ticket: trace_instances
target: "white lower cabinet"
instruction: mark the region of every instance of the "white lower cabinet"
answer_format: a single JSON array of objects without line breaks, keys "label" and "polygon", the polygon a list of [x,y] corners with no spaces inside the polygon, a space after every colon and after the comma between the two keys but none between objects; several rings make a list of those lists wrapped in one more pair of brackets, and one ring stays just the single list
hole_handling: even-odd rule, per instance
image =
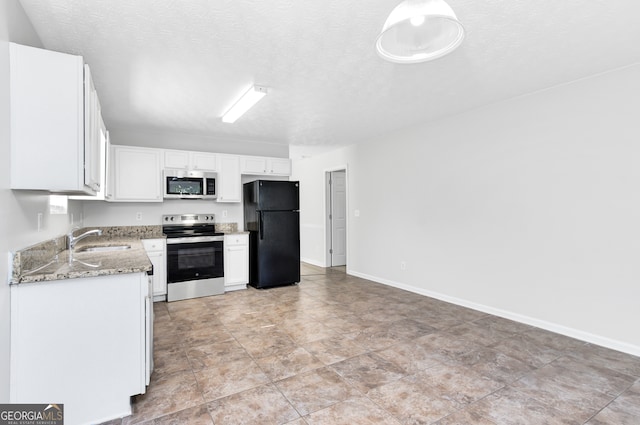
[{"label": "white lower cabinet", "polygon": [[146,272],[11,285],[11,342],[10,403],[64,403],[65,425],[99,423],[131,414],[130,397],[146,392],[146,384],[151,371],[153,315],[149,298],[149,281]]},{"label": "white lower cabinet", "polygon": [[231,291],[245,289],[249,279],[249,248],[248,243],[249,239],[247,234],[228,234],[224,236],[224,269],[225,291]]},{"label": "white lower cabinet", "polygon": [[166,271],[166,239],[143,239],[142,242],[146,252],[153,266],[153,274],[152,278],[153,282],[153,301],[166,301],[167,288]]}]

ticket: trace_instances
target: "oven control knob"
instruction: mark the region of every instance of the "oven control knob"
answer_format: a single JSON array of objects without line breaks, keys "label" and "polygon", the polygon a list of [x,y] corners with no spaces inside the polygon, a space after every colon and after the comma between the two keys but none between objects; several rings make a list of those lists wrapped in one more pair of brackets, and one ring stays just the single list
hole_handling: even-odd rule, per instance
[{"label": "oven control knob", "polygon": [[170,221],[174,221],[174,217],[172,217],[174,216],[170,217]]}]

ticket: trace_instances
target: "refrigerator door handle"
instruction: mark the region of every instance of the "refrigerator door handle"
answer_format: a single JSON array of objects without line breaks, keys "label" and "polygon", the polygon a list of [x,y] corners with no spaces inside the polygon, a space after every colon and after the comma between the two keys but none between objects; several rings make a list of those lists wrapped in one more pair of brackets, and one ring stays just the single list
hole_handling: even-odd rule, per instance
[{"label": "refrigerator door handle", "polygon": [[263,240],[263,219],[261,211],[258,211],[259,229],[259,236],[260,240]]}]

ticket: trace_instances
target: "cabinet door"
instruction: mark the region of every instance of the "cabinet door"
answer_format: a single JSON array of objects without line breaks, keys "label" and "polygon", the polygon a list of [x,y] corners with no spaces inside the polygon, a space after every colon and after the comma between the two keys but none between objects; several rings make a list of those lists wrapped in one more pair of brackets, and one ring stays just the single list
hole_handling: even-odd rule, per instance
[{"label": "cabinet door", "polygon": [[225,290],[229,291],[241,289],[245,289],[249,279],[249,266],[248,243],[248,234],[230,234],[224,236],[224,243],[225,249],[224,262]]},{"label": "cabinet door", "polygon": [[257,157],[245,156],[247,157],[242,157],[241,164],[241,174],[266,175],[274,175],[289,176],[291,173],[291,161],[287,158],[279,158]]},{"label": "cabinet door", "polygon": [[106,188],[113,185],[108,179],[107,176],[112,174],[112,172],[109,168],[109,160],[111,152],[109,137],[109,132],[107,131],[101,116],[98,116],[99,152],[100,174],[98,178],[100,183],[99,186],[99,190],[95,196],[69,196],[69,199],[84,200],[97,200],[106,201],[112,200],[112,193]]},{"label": "cabinet door", "polygon": [[226,249],[225,256],[225,260],[227,260],[228,267],[225,268],[224,273],[224,281],[225,285],[229,285],[244,284],[249,283],[249,264],[247,260],[249,251],[246,246],[231,246]]},{"label": "cabinet door", "polygon": [[[144,298],[148,295],[147,276],[141,273],[125,274],[54,281],[35,285],[11,285],[11,352],[10,397],[12,403],[31,403],[35,400],[63,400],[70,414],[64,416],[68,423],[101,423],[103,418],[123,413],[122,406],[127,406],[131,395],[145,393],[145,317]],[[111,351],[104,347],[119,347]]]},{"label": "cabinet door", "polygon": [[163,300],[167,292],[166,271],[166,241],[163,239],[142,239],[142,243],[149,258],[153,265],[153,274],[152,278],[153,284],[153,297],[155,301]]},{"label": "cabinet door", "polygon": [[167,291],[166,272],[166,265],[165,256],[163,251],[156,251],[154,252],[148,252],[147,254],[149,258],[153,265],[153,298],[166,295]]},{"label": "cabinet door", "polygon": [[226,247],[224,260],[225,262],[225,285],[248,284],[248,248],[245,244],[238,246],[230,246]]},{"label": "cabinet door", "polygon": [[177,169],[207,171],[217,171],[217,155],[212,153],[183,151],[177,150],[164,150],[164,168],[173,169]]},{"label": "cabinet door", "polygon": [[218,194],[217,198],[218,202],[241,202],[241,184],[240,161],[238,156],[219,155],[219,170],[216,182]]},{"label": "cabinet door", "polygon": [[114,146],[113,166],[114,174],[114,191],[113,196],[115,201],[132,202],[162,202],[160,158],[160,151],[154,149]]},{"label": "cabinet door", "polygon": [[268,162],[268,171],[270,174],[287,176],[291,175],[291,163],[290,159],[284,158],[270,158]]},{"label": "cabinet door", "polygon": [[[85,186],[84,169],[84,76],[82,57],[10,43],[8,79],[11,123],[11,189],[45,190],[72,193],[92,193],[91,189]],[[59,158],[65,159],[62,164]]]},{"label": "cabinet door", "polygon": [[103,123],[101,116],[101,109],[90,71],[89,66],[85,64],[84,67],[84,180],[86,185],[96,192],[100,192],[102,167],[101,160],[101,135]]},{"label": "cabinet door", "polygon": [[267,163],[266,158],[258,157],[243,157],[241,161],[241,174],[267,174]]},{"label": "cabinet door", "polygon": [[164,153],[164,168],[177,169],[188,169],[189,165],[189,151],[165,150]]},{"label": "cabinet door", "polygon": [[208,153],[192,152],[191,155],[191,163],[192,169],[202,171],[217,171],[217,155]]}]

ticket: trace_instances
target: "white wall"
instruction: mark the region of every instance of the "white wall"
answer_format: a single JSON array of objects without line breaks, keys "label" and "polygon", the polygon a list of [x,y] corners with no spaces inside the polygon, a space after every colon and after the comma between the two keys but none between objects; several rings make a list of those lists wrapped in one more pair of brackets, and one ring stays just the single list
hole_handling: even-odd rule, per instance
[{"label": "white wall", "polygon": [[289,145],[281,143],[273,143],[255,142],[229,138],[214,138],[192,133],[161,132],[138,129],[124,129],[110,126],[106,121],[110,134],[110,139],[113,144],[156,148],[175,149],[243,155],[265,156],[285,158],[289,158]]},{"label": "white wall", "polygon": [[[322,190],[324,169],[348,163],[349,207],[347,268],[350,273],[502,315],[617,349],[640,355],[640,310],[637,305],[640,298],[640,192],[637,187],[640,180],[640,122],[637,115],[640,108],[640,64],[378,138],[332,153],[294,162],[294,179],[300,179],[302,192],[313,190],[302,198],[302,257],[321,263],[324,229]],[[407,270],[400,270],[400,261],[407,262]],[[360,210],[360,217],[354,218],[354,209]]]},{"label": "white wall", "polygon": [[[293,171],[292,180],[301,180],[300,193],[301,259],[303,261],[323,267],[327,266],[325,255],[328,248],[325,235],[326,230],[325,223],[327,207],[325,192],[325,173],[338,169],[345,169],[349,160],[355,153],[354,147],[348,147],[329,152],[313,159],[292,161]],[[350,168],[347,172],[347,181],[350,177]],[[347,200],[347,208],[350,206]]]},{"label": "white wall", "polygon": [[[0,403],[9,402],[10,323],[8,274],[7,257],[8,253],[65,233],[70,229],[70,215],[49,215],[48,210],[48,195],[42,192],[10,191],[10,115],[9,92],[9,62],[8,41],[39,47],[42,47],[38,37],[17,0],[2,0],[0,4],[0,256],[0,334]],[[70,210],[78,218],[81,211],[81,204],[70,202]],[[37,213],[43,213],[43,227],[38,232]]]},{"label": "white wall", "polygon": [[[113,203],[101,201],[84,201],[84,226],[121,226],[144,225],[162,225],[161,216],[167,214],[194,213],[198,214],[211,213],[216,214],[216,222],[235,222],[242,227],[242,204],[238,203],[223,204],[207,200],[170,200],[160,203]],[[138,212],[142,213],[142,220],[135,220]],[[227,211],[227,218],[223,217],[223,211]]]}]

